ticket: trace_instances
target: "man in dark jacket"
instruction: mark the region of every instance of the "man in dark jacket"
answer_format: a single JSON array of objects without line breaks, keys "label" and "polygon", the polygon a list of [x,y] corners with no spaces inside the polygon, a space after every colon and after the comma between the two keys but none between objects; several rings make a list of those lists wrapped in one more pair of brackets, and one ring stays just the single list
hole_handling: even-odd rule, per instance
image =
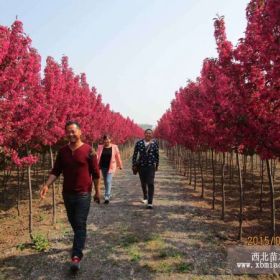
[{"label": "man in dark jacket", "polygon": [[[139,174],[140,179],[143,193],[143,198],[142,202],[146,204],[148,209],[152,209],[153,207],[154,185],[154,181],[155,173],[158,169],[159,161],[159,150],[158,145],[153,139],[152,141],[153,131],[150,129],[145,130],[144,139],[138,141],[135,145],[134,152],[132,160],[132,168],[137,165],[138,166]],[[139,153],[139,158],[137,157]]]}]

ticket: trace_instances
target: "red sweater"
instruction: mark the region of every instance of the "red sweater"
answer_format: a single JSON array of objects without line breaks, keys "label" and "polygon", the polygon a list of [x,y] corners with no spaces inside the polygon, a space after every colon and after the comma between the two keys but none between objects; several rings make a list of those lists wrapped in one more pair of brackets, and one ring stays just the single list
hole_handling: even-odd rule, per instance
[{"label": "red sweater", "polygon": [[62,147],[59,151],[55,162],[54,167],[50,173],[58,177],[62,172],[64,177],[63,186],[63,193],[80,193],[91,192],[92,188],[92,178],[97,179],[100,177],[100,173],[98,165],[97,156],[91,156],[91,148],[88,144],[84,144],[73,152],[68,145]]}]

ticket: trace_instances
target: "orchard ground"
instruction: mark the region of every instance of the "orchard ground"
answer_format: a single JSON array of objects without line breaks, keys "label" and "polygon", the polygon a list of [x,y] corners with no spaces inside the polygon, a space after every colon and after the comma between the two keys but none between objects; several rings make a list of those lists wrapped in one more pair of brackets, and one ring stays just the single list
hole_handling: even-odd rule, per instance
[{"label": "orchard ground", "polygon": [[[26,200],[21,203],[21,216],[18,216],[14,206],[1,211],[0,220],[0,250],[1,256],[0,279],[103,279],[249,279],[251,276],[236,276],[228,275],[226,264],[226,247],[237,244],[236,238],[238,221],[228,214],[225,222],[220,220],[220,207],[218,202],[217,210],[211,210],[211,189],[206,189],[206,199],[201,199],[199,191],[195,191],[186,178],[178,173],[161,150],[160,168],[156,175],[154,210],[147,210],[140,201],[142,195],[138,176],[134,176],[131,171],[130,161],[125,161],[123,170],[117,174],[113,181],[113,196],[109,205],[92,203],[88,221],[88,238],[81,271],[74,277],[69,273],[68,266],[72,237],[72,233],[66,217],[60,194],[57,200],[57,222],[55,226],[51,226],[51,191],[45,201],[38,200],[38,190],[34,194],[34,232],[46,237],[48,248],[45,252],[38,252],[28,245],[28,205]],[[254,234],[253,228],[260,221],[256,218],[245,222],[245,232]],[[252,278],[256,279],[273,279],[273,277],[260,275]],[[267,224],[262,224],[263,228],[267,228]],[[205,180],[211,182],[210,177]],[[243,243],[247,243],[244,237]]]}]

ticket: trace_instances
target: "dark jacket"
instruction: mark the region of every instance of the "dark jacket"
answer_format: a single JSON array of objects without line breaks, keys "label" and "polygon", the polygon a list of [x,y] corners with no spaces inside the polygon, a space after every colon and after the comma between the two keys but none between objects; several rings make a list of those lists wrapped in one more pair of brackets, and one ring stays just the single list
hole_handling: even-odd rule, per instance
[{"label": "dark jacket", "polygon": [[[138,161],[139,163],[139,165],[142,166],[149,166],[156,165],[157,168],[159,164],[159,149],[157,144],[153,139],[151,142],[148,152],[146,150],[144,139],[143,139],[136,142],[135,146],[132,160],[132,164],[133,166],[137,164]],[[138,156],[139,153],[139,158]]]}]

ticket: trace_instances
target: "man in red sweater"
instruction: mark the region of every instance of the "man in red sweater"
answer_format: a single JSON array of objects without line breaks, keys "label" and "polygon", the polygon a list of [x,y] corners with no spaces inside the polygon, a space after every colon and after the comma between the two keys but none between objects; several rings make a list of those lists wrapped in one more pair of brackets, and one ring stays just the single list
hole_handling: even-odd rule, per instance
[{"label": "man in red sweater", "polygon": [[83,251],[86,238],[86,223],[91,201],[92,181],[93,178],[95,186],[99,184],[100,173],[97,160],[97,156],[93,154],[92,148],[88,145],[82,142],[80,125],[74,121],[70,121],[66,123],[65,129],[69,142],[66,146],[62,147],[59,151],[53,168],[47,182],[42,187],[40,193],[41,199],[45,198],[47,192],[49,187],[59,176],[62,172],[64,179],[62,192],[65,206],[68,218],[74,232],[74,236],[72,252],[71,269],[74,272],[80,269],[80,262],[83,256]]}]

